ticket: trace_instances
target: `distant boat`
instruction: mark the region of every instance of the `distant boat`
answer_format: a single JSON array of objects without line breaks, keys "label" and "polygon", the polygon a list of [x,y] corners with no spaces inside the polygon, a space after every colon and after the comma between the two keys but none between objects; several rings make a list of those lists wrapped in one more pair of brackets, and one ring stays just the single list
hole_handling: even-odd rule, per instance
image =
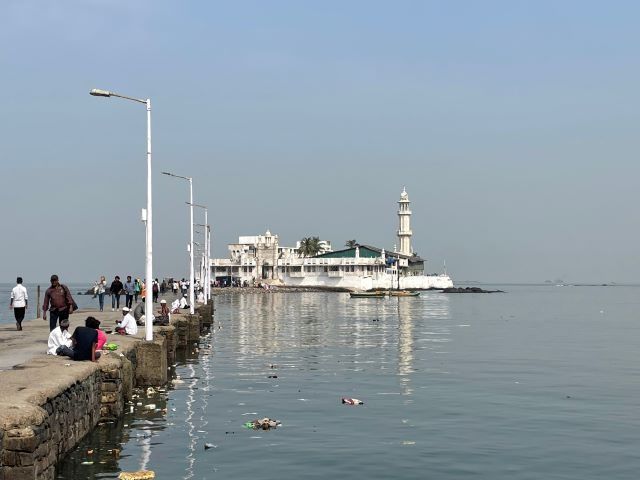
[{"label": "distant boat", "polygon": [[388,292],[390,296],[403,297],[416,297],[420,295],[420,292],[412,291],[396,290],[392,290]]},{"label": "distant boat", "polygon": [[350,292],[350,297],[353,298],[379,298],[387,296],[385,291],[373,291],[371,292]]}]

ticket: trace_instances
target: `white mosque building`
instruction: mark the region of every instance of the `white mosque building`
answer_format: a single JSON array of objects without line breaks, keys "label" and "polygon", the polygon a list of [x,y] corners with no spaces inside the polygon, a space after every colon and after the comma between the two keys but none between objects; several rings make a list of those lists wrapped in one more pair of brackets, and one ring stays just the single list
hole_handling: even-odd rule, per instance
[{"label": "white mosque building", "polygon": [[408,193],[404,188],[400,196],[398,213],[399,225],[397,235],[399,249],[390,251],[370,245],[360,244],[334,252],[329,242],[323,241],[321,253],[312,257],[301,257],[296,248],[279,246],[278,236],[268,231],[263,235],[239,237],[238,243],[229,244],[230,257],[226,259],[211,259],[212,276],[223,285],[233,281],[244,283],[262,282],[287,286],[344,288],[352,290],[366,290],[382,288],[416,289],[445,288],[454,286],[451,278],[445,273],[437,275],[425,274],[425,261],[413,252],[411,245],[412,232],[410,223],[412,215]]}]

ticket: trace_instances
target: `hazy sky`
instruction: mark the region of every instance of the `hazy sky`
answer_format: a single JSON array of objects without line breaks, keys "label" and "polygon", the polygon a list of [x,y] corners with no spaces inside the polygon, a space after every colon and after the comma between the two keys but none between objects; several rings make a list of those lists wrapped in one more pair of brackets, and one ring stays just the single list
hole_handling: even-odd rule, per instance
[{"label": "hazy sky", "polygon": [[348,238],[390,249],[396,242],[397,202],[405,184],[412,203],[413,248],[438,272],[444,260],[454,280],[509,281],[640,281],[638,202],[640,122],[640,3],[633,1],[263,1],[3,0],[0,4],[0,54],[2,97],[0,132],[2,235],[0,239],[0,281],[12,281],[18,273],[35,282],[55,272],[68,281],[91,281],[99,275],[144,275],[144,228],[139,213],[146,201],[146,116],[144,106],[123,100],[90,97],[88,91],[95,87],[153,100],[154,274],[187,276],[188,184],[160,175],[162,169],[193,177],[195,202],[209,205],[215,256],[227,256],[227,243],[271,229],[286,246],[305,236],[316,235],[340,248]]}]

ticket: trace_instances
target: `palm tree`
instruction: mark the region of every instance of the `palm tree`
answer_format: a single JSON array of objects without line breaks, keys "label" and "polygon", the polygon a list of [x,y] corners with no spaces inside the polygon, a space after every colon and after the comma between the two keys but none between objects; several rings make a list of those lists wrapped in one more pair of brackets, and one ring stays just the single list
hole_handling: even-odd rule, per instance
[{"label": "palm tree", "polygon": [[298,249],[298,253],[304,257],[317,255],[321,251],[320,238],[316,236],[314,237],[304,237],[300,242],[300,246]]},{"label": "palm tree", "polygon": [[349,248],[353,248],[357,245],[357,241],[355,239],[351,239],[346,241],[345,246]]}]

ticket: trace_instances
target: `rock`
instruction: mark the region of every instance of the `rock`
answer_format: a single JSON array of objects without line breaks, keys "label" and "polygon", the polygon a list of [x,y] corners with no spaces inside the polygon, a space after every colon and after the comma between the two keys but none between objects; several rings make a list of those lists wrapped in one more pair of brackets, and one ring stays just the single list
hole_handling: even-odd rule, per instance
[{"label": "rock", "polygon": [[438,289],[444,293],[505,293],[501,290],[485,290],[481,288],[477,287],[468,287],[464,288],[458,287],[448,287],[450,288]]}]

